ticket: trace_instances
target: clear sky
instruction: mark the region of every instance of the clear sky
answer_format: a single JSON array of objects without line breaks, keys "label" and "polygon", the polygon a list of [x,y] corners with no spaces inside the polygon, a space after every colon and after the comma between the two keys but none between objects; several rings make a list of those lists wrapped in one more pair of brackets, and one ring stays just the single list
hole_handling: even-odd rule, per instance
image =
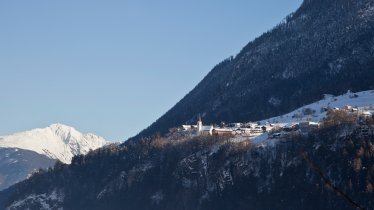
[{"label": "clear sky", "polygon": [[62,123],[75,127],[82,132],[92,132],[113,141],[124,140],[134,135],[149,125],[168,110],[196,85],[212,68],[216,64],[228,57],[236,54],[250,41],[273,27],[301,4],[302,0],[238,0],[234,1],[220,0],[99,0],[0,0],[0,135],[5,135],[38,127],[45,127],[53,123]]}]

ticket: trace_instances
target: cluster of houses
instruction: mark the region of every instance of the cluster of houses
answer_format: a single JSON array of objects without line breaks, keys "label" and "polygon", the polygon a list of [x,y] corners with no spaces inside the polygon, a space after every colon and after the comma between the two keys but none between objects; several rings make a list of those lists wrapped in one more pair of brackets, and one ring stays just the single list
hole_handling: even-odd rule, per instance
[{"label": "cluster of houses", "polygon": [[[179,130],[192,133],[197,136],[206,135],[225,135],[246,137],[253,138],[265,133],[269,133],[269,138],[278,138],[288,134],[295,131],[306,133],[312,130],[320,127],[320,122],[306,121],[286,123],[265,123],[265,124],[249,122],[250,123],[238,123],[222,124],[218,126],[212,125],[203,125],[203,121],[200,115],[196,125],[183,125]],[[357,114],[364,117],[374,117],[374,110],[365,110],[359,109],[348,105],[340,109],[335,107],[334,110],[342,110],[353,113]]]},{"label": "cluster of houses", "polygon": [[194,131],[196,135],[237,135],[248,136],[259,135],[265,132],[269,129],[267,125],[261,126],[255,123],[245,123],[247,124],[239,123],[231,123],[227,125],[223,124],[223,122],[220,126],[208,125],[210,126],[203,125],[202,119],[200,115],[199,117],[196,125],[183,125],[182,128],[185,131]]},{"label": "cluster of houses", "polygon": [[[354,113],[361,116],[366,117],[373,117],[374,115],[374,110],[368,109],[360,109],[357,107],[353,107],[349,105],[347,105],[343,107],[342,110],[352,113]],[[340,110],[340,108],[335,107],[334,110]]]},{"label": "cluster of houses", "polygon": [[[304,130],[304,131],[319,127],[319,123],[311,122],[306,122],[283,124],[275,124],[267,123],[263,125],[259,123],[255,123],[251,122],[247,123],[231,123],[226,125],[222,123],[220,126],[208,125],[210,126],[203,125],[202,118],[199,116],[198,120],[196,125],[182,125],[182,130],[188,132],[193,132],[196,136],[205,135],[228,135],[246,137],[252,138],[271,131],[274,130],[285,133],[294,131],[299,130]],[[281,134],[275,133],[273,137],[278,137],[276,136]]]}]

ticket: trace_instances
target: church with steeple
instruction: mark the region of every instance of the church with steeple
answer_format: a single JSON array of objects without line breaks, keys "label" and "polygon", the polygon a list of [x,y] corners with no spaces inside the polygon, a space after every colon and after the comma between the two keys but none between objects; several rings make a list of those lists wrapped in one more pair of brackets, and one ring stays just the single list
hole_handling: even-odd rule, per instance
[{"label": "church with steeple", "polygon": [[204,126],[203,124],[201,115],[199,115],[197,123],[197,135],[212,135],[213,131],[213,127],[214,128],[212,125],[208,126]]},{"label": "church with steeple", "polygon": [[212,135],[213,133],[214,127],[213,125],[205,126],[203,124],[202,118],[200,114],[199,114],[196,125],[182,125],[183,130],[188,131],[192,131],[197,135]]}]

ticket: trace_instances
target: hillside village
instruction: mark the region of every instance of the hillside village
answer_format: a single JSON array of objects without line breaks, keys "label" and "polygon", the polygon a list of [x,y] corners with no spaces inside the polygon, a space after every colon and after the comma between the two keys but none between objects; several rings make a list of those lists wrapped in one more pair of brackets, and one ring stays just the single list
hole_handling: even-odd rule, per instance
[{"label": "hillside village", "polygon": [[322,100],[312,104],[303,107],[288,114],[265,120],[257,122],[231,123],[226,124],[221,122],[219,125],[204,125],[200,114],[195,125],[183,125],[178,128],[170,130],[169,137],[174,136],[202,136],[207,135],[211,136],[216,135],[225,135],[243,139],[257,139],[260,135],[262,140],[280,138],[293,132],[306,133],[314,129],[318,129],[329,112],[342,112],[357,117],[357,119],[374,118],[374,109],[372,105],[374,102],[374,91],[366,91],[358,93],[353,93],[349,91],[345,94],[337,97],[329,94],[325,94]]},{"label": "hillside village", "polygon": [[[298,121],[287,123],[269,123],[261,124],[261,122],[256,123],[252,122],[242,123],[230,123],[226,125],[222,123],[220,126],[208,125],[204,125],[200,116],[196,125],[183,125],[176,130],[171,132],[175,132],[189,134],[193,136],[214,135],[225,135],[235,137],[242,137],[246,138],[253,139],[263,134],[267,134],[267,138],[271,139],[275,138],[279,138],[288,134],[294,132],[306,133],[312,130],[320,127],[321,122],[309,121],[308,120],[302,121]],[[348,105],[342,108],[335,108],[330,110],[326,110],[326,112],[331,111],[341,111],[364,118],[374,118],[374,110],[364,110],[357,108],[352,108]]]}]

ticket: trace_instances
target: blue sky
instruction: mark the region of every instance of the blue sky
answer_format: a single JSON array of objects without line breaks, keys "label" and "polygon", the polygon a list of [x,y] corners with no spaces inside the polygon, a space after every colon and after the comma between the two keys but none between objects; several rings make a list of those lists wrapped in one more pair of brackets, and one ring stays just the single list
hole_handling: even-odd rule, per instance
[{"label": "blue sky", "polygon": [[44,127],[57,122],[73,126],[84,132],[92,132],[114,141],[127,139],[149,125],[174,105],[211,70],[213,66],[229,56],[237,54],[247,43],[274,26],[301,4],[301,0],[239,0],[235,1],[211,0],[161,0],[157,1],[133,0],[11,0],[0,0],[0,136],[37,127]]}]

